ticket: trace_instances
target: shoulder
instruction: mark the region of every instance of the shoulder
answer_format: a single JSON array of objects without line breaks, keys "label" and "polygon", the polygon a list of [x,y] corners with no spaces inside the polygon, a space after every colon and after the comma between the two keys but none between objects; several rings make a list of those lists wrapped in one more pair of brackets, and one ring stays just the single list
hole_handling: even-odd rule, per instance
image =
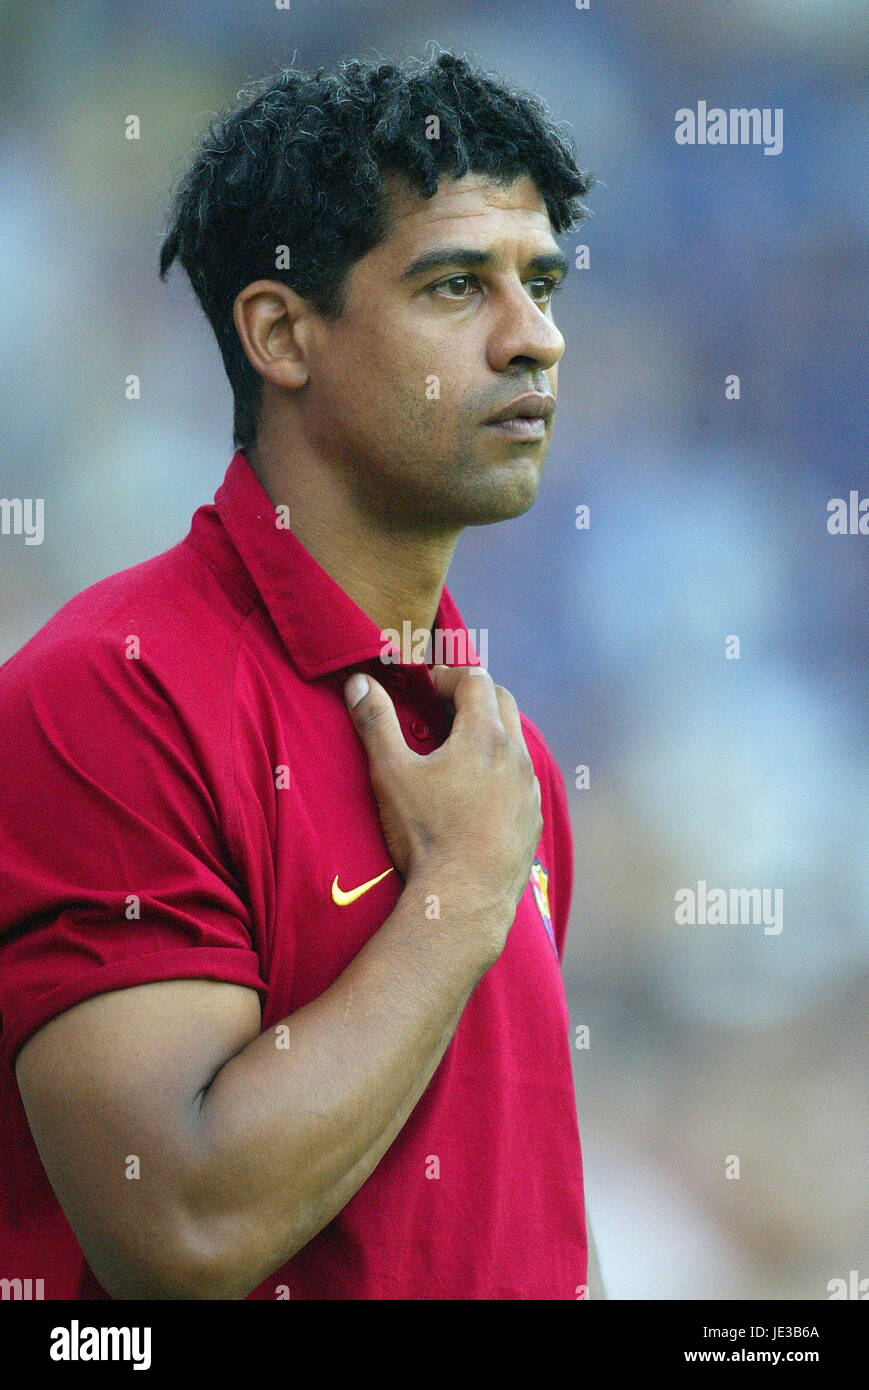
[{"label": "shoulder", "polygon": [[147,704],[154,710],[158,703],[210,707],[227,676],[228,649],[244,618],[228,600],[209,565],[182,543],[154,558],[98,581],[72,598],[0,668],[0,709],[7,714],[26,708],[32,712],[35,703],[52,709],[55,718],[64,722],[67,714],[103,712],[108,718]]},{"label": "shoulder", "polygon": [[572,840],[566,790],[563,777],[558,764],[540,730],[520,711],[521,725],[526,742],[541,788],[542,810],[544,821],[544,839],[549,836],[556,854],[572,856]]},{"label": "shoulder", "polygon": [[544,777],[556,793],[565,796],[563,776],[558,764],[539,728],[525,715],[525,714],[520,711],[521,724],[527,747],[534,763],[537,776],[542,781]]},{"label": "shoulder", "polygon": [[563,954],[573,892],[573,839],[568,801],[563,777],[558,764],[541,732],[532,721],[520,712],[521,723],[526,742],[541,788],[541,810],[544,826],[539,849],[539,857],[545,876],[559,956]]}]

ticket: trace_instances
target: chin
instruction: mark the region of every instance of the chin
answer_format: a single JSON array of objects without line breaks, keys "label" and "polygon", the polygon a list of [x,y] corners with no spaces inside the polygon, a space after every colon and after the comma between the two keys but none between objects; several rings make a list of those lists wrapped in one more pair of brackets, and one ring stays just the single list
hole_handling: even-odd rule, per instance
[{"label": "chin", "polygon": [[527,455],[496,463],[469,456],[436,477],[436,486],[428,485],[424,491],[416,484],[409,494],[392,495],[393,515],[398,502],[401,515],[411,524],[451,529],[487,525],[516,518],[530,509],[537,497],[544,459]]},{"label": "chin", "polygon": [[521,484],[516,480],[497,489],[487,489],[485,495],[469,499],[467,507],[463,509],[463,525],[486,525],[515,518],[523,514],[530,509],[537,497],[539,481],[536,477],[534,481]]},{"label": "chin", "polygon": [[539,490],[543,459],[515,459],[508,465],[480,477],[475,495],[468,498],[469,510],[477,515],[467,524],[488,524],[517,517],[525,513],[535,502]]}]

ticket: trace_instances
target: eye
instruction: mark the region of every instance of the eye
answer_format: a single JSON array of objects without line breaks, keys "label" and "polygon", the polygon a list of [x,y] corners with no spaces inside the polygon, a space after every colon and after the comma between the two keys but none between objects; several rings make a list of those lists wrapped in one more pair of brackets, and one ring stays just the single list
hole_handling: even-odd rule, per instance
[{"label": "eye", "polygon": [[[477,277],[468,274],[453,276],[446,280],[439,283],[432,288],[436,291],[443,289],[446,286],[471,282],[476,281]],[[464,297],[459,294],[459,298]]]},{"label": "eye", "polygon": [[[544,286],[544,292],[543,296],[531,295],[535,302],[544,304],[549,302],[554,295],[563,287],[561,281],[548,277],[538,277],[526,283],[530,286]],[[480,284],[476,276],[469,274],[463,274],[450,277],[432,287],[433,291],[437,292],[451,285],[461,285],[473,283]],[[450,295],[447,297],[462,298],[467,296],[459,294],[455,296]]]},{"label": "eye", "polygon": [[529,285],[540,285],[547,287],[545,298],[538,302],[547,302],[552,298],[554,294],[558,293],[562,286],[560,281],[547,277],[542,277],[529,282]]}]

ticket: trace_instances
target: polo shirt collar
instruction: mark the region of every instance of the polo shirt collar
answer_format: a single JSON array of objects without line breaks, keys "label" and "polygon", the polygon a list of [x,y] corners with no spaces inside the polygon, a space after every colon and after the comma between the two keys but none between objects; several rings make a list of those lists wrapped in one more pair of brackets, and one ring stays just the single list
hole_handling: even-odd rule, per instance
[{"label": "polo shirt collar", "polygon": [[[214,499],[216,511],[263,601],[298,671],[307,680],[370,660],[379,660],[384,646],[377,626],[329,575],[289,529],[277,525],[278,513],[242,450],[235,454]],[[464,634],[468,663],[477,664],[479,659],[452,597],[444,585],[433,627]]]}]

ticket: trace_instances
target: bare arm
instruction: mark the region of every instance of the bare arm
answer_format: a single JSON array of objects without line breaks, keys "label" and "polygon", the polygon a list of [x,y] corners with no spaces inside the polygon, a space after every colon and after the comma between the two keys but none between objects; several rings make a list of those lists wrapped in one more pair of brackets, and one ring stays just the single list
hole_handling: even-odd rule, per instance
[{"label": "bare arm", "polygon": [[[243,1298],[328,1223],[366,1180],[406,1121],[439,1064],[472,988],[501,952],[540,834],[539,793],[512,699],[483,675],[454,672],[440,678],[444,695],[455,694],[457,717],[448,743],[424,759],[407,749],[388,698],[377,684],[353,714],[371,757],[372,778],[391,855],[407,881],[394,912],[329,989],[287,1020],[289,1047],[278,1047],[279,1031],[261,1034],[257,996],[246,988],[201,980],[162,982],[98,996],[51,1020],[21,1051],[16,1072],[31,1128],[59,1199],[98,1278],[115,1298]],[[440,919],[430,922],[424,910],[429,893],[440,897]],[[128,1177],[131,1156],[139,1160],[139,1177]]]},{"label": "bare arm", "polygon": [[[445,940],[424,917],[424,896],[407,888],[390,918],[328,991],[286,1020],[290,1048],[279,1048],[280,1030],[259,1033],[259,1002],[254,990],[207,981],[162,982],[95,997],[52,1020],[21,1050],[17,1072],[26,1110],[45,1165],[92,1268],[113,1298],[243,1298],[337,1214],[370,1174],[420,1098],[453,1033],[477,973],[468,960],[446,959]],[[126,1178],[130,1158],[139,1158],[140,1177]],[[227,1061],[222,1055],[235,1040],[246,1044]]]}]

